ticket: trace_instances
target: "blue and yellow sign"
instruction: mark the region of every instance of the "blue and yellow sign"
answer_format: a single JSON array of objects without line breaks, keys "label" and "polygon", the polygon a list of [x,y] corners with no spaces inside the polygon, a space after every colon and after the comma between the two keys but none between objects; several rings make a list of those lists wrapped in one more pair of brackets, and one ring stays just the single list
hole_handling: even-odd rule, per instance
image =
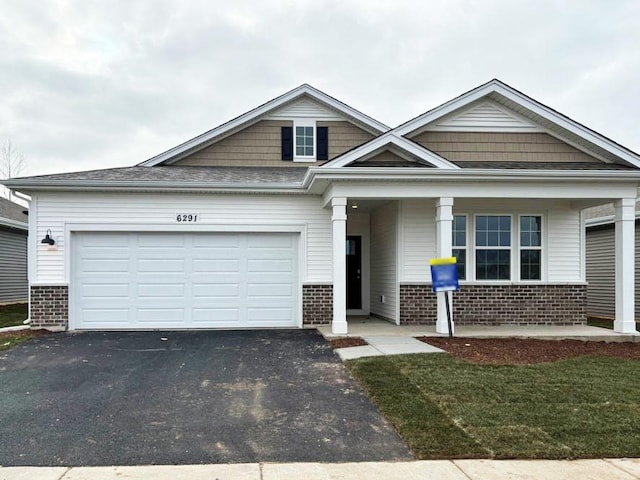
[{"label": "blue and yellow sign", "polygon": [[434,292],[453,291],[459,290],[459,283],[456,262],[457,261],[455,257],[448,257],[444,258],[436,258],[430,260],[432,283],[432,288]]}]

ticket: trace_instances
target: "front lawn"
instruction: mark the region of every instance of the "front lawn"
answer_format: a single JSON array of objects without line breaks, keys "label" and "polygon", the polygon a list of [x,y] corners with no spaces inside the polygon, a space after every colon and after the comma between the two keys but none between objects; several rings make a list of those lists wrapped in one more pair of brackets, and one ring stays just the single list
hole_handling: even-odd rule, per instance
[{"label": "front lawn", "polygon": [[573,458],[640,457],[640,361],[600,356],[587,356],[549,363],[522,365],[498,365],[469,363],[446,354],[419,354],[367,358],[350,361],[348,365],[353,375],[361,381],[374,401],[394,425],[418,459],[470,458]]},{"label": "front lawn", "polygon": [[17,303],[19,304],[4,305],[0,305],[0,328],[5,327],[22,325],[28,316],[28,303]]}]

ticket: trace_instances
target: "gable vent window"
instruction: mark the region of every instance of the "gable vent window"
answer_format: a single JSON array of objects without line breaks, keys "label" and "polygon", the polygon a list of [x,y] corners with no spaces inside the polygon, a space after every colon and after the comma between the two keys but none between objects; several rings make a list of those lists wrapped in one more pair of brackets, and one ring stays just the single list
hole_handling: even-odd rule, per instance
[{"label": "gable vent window", "polygon": [[282,153],[282,160],[300,162],[314,162],[317,160],[328,160],[328,127],[317,127],[314,120],[296,120],[293,127],[281,127]]}]

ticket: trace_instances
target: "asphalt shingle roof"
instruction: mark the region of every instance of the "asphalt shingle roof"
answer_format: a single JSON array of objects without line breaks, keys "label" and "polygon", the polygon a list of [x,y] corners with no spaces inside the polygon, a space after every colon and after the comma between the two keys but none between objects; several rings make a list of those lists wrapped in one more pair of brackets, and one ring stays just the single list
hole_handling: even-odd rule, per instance
[{"label": "asphalt shingle roof", "polygon": [[454,163],[462,168],[491,169],[501,169],[562,170],[638,170],[634,167],[620,164],[609,163],[581,162],[538,162],[516,161],[454,161]]},{"label": "asphalt shingle roof", "polygon": [[111,181],[168,182],[190,182],[222,184],[301,184],[307,169],[300,167],[208,167],[186,166],[161,166],[147,167],[135,166],[119,168],[95,170],[29,177],[30,180],[47,181],[86,181],[89,186],[92,181]]},{"label": "asphalt shingle roof", "polygon": [[27,209],[28,208],[10,201],[0,197],[0,218],[3,218],[20,222],[27,223],[28,221],[28,216],[22,212],[29,210]]}]

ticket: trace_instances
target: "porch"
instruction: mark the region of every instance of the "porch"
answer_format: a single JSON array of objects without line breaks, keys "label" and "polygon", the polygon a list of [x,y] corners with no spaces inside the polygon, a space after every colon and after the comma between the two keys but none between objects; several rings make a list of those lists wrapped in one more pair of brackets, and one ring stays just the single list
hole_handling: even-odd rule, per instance
[{"label": "porch", "polygon": [[[640,336],[632,334],[622,334],[606,328],[596,327],[585,325],[561,326],[547,325],[493,325],[461,325],[456,327],[455,336],[465,338],[528,338],[558,340],[581,340],[613,342],[625,341],[640,342]],[[416,337],[425,336],[442,337],[448,335],[444,333],[437,333],[435,325],[398,325],[382,319],[371,316],[347,316],[348,334],[333,334],[330,325],[316,327],[325,338],[376,336],[405,336]]]}]

